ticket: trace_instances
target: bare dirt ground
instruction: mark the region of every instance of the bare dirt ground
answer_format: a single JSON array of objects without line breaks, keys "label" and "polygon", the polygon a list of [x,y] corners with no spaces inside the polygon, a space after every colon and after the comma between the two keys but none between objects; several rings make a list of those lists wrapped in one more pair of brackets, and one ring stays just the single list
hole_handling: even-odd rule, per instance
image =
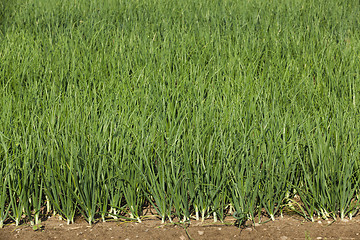
[{"label": "bare dirt ground", "polygon": [[234,219],[227,218],[224,223],[213,223],[212,219],[204,222],[191,221],[191,224],[172,224],[168,223],[162,224],[159,220],[154,218],[145,220],[141,223],[116,221],[118,222],[99,222],[90,226],[83,220],[79,219],[73,224],[67,225],[65,221],[61,221],[56,217],[51,217],[41,223],[42,227],[36,230],[32,227],[26,224],[17,227],[13,224],[9,224],[0,230],[0,240],[20,239],[27,240],[69,239],[73,240],[112,239],[134,240],[137,239],[169,239],[173,240],[200,239],[276,239],[284,240],[289,239],[360,239],[360,217],[353,218],[352,220],[338,221],[334,222],[330,220],[321,220],[314,222],[309,222],[298,216],[286,216],[282,218],[278,217],[276,221],[271,221],[253,226],[249,224],[242,228],[234,227]]}]

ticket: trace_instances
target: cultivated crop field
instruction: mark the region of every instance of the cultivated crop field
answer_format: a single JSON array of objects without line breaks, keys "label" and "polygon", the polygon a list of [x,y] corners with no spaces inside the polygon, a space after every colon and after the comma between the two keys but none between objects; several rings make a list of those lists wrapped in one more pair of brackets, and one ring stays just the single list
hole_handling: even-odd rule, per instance
[{"label": "cultivated crop field", "polygon": [[90,223],[120,219],[143,221],[147,217],[143,210],[150,207],[163,222],[199,220],[223,221],[228,215],[234,217],[238,226],[249,220],[257,223],[265,216],[273,220],[283,214],[295,213],[307,220],[352,218],[359,212],[360,148],[360,5],[358,0],[311,0],[174,0],[1,0],[0,5],[0,225],[28,223],[38,224],[43,217],[56,214],[71,224],[78,216]]}]

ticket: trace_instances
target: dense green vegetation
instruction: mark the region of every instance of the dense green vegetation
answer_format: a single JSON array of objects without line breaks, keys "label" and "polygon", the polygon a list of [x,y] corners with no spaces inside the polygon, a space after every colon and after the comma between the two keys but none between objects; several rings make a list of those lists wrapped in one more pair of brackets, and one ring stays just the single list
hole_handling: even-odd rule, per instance
[{"label": "dense green vegetation", "polygon": [[360,91],[360,42],[359,1],[311,0],[145,0],[19,0],[15,2],[2,0],[0,24],[0,223],[30,221],[35,224],[46,214],[59,214],[70,223],[80,214],[91,224],[99,219],[126,218],[141,220],[143,207],[153,206],[163,221],[212,218],[217,221],[232,213],[241,225],[247,219],[258,221],[263,213],[275,219],[285,210],[297,212],[307,219],[351,217],[359,211]]}]

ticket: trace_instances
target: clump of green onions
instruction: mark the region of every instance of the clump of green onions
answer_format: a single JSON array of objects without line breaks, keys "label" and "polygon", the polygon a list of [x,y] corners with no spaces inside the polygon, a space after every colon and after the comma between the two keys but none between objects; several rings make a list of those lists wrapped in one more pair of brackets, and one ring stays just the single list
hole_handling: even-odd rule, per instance
[{"label": "clump of green onions", "polygon": [[358,212],[360,131],[359,115],[360,73],[360,32],[357,13],[360,9],[357,1],[325,1],[287,0],[265,1],[154,0],[140,1],[99,0],[89,1],[24,0],[0,2],[0,161],[0,228],[9,222],[38,224],[44,216],[55,214],[72,224],[80,214],[90,224],[111,219],[125,219],[141,222],[150,207],[162,222],[203,220],[223,221],[231,213],[240,225],[266,215],[273,220],[290,208],[313,222],[318,218],[350,218]]}]

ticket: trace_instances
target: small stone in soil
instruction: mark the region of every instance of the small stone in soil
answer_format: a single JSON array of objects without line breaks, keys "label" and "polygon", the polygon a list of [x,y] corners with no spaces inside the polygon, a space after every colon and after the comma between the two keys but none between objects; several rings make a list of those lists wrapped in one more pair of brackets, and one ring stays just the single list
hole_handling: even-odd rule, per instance
[{"label": "small stone in soil", "polygon": [[198,231],[198,233],[200,236],[204,234],[204,231]]}]

